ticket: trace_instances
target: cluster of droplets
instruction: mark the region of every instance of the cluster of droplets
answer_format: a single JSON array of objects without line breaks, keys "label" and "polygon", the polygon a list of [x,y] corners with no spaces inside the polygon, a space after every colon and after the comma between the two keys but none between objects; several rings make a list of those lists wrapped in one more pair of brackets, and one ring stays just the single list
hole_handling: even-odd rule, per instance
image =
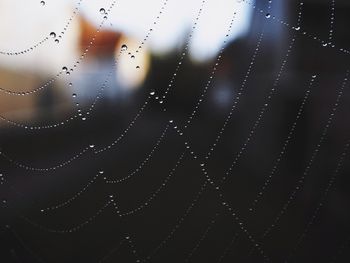
[{"label": "cluster of droplets", "polygon": [[[157,24],[164,12],[166,7],[169,0],[164,0],[162,3],[161,7],[155,19],[153,20],[152,25],[148,30],[145,36],[141,42],[138,46],[135,51],[135,53],[139,53],[140,51],[146,43],[149,38],[150,38],[151,34],[153,31],[153,26],[157,25]],[[125,51],[124,52],[128,50],[128,46],[125,44],[123,44],[121,48],[121,51]],[[128,56],[129,55],[131,59],[135,59],[136,56],[130,52],[128,52]],[[140,69],[140,65],[136,65],[136,69]],[[101,8],[100,11],[101,13]],[[102,12],[104,11],[103,9]]]},{"label": "cluster of droplets", "polygon": [[104,20],[105,20],[108,18],[107,14],[108,16],[107,10],[106,12],[105,8],[100,8],[99,13],[102,15]]},{"label": "cluster of droplets", "polygon": [[57,43],[58,44],[63,37],[63,36],[68,29],[72,22],[75,16],[76,17],[79,13],[79,9],[81,4],[83,0],[79,0],[76,7],[74,9],[73,13],[70,17],[60,33],[56,39],[56,34],[55,32],[51,32],[50,35],[50,37],[54,39],[55,43]]},{"label": "cluster of droplets", "polygon": [[2,173],[0,173],[0,185],[3,185],[5,183],[5,179]]}]

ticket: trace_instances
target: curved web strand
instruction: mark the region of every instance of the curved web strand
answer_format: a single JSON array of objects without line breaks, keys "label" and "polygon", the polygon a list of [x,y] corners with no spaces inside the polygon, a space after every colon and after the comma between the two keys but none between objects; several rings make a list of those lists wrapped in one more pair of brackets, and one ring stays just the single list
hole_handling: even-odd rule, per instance
[{"label": "curved web strand", "polygon": [[218,259],[217,263],[222,263],[225,258],[232,248],[237,239],[238,239],[239,235],[240,234],[236,233],[233,236],[233,237],[228,245],[227,245],[222,253]]},{"label": "curved web strand", "polygon": [[83,1],[84,0],[78,0],[80,1],[76,4],[79,5],[75,7],[73,13],[65,24],[62,31],[60,35],[56,38],[56,33],[54,32],[50,32],[49,36],[44,37],[44,38],[35,44],[32,45],[28,48],[22,49],[24,50],[14,51],[0,51],[0,55],[14,56],[15,55],[23,55],[31,52],[38,48],[38,47],[43,45],[45,43],[51,38],[53,38],[57,44],[58,42],[59,44],[59,38],[60,40],[69,27],[74,18],[79,14],[79,10],[80,6]]},{"label": "curved web strand", "polygon": [[327,43],[331,45],[332,43],[334,32],[335,13],[335,0],[330,0],[331,2],[330,11],[330,15],[329,32],[329,39],[328,37],[329,42],[330,43]]},{"label": "curved web strand", "polygon": [[[134,177],[136,175],[140,173],[145,165],[152,159],[154,153],[158,148],[159,145],[162,141],[167,131],[169,126],[167,125],[161,135],[158,139],[155,145],[151,150],[150,152],[137,168],[135,169],[130,173],[128,175],[121,178],[112,180],[113,179],[108,179],[104,174],[104,170],[100,170],[81,190],[77,192],[70,198],[66,200],[42,209],[39,211],[44,212],[54,210],[65,207],[69,205],[75,200],[78,198],[85,192],[94,184],[99,180],[103,180],[104,183],[109,184],[116,184],[123,183]],[[103,175],[102,179],[98,179],[102,177]]]},{"label": "curved web strand", "polygon": [[111,256],[119,251],[125,241],[125,239],[122,239],[119,243],[107,252],[98,262],[99,263],[107,262],[105,261],[108,260]]},{"label": "curved web strand", "polygon": [[217,221],[220,214],[221,213],[216,213],[209,223],[208,226],[200,237],[199,239],[186,257],[187,258],[183,261],[186,263],[191,261],[191,259],[196,252],[199,248],[201,244],[205,239],[208,235],[210,231],[215,225]]},{"label": "curved web strand", "polygon": [[345,249],[349,246],[350,242],[350,237],[348,237],[339,247],[335,253],[332,257],[331,261],[329,262],[331,263],[335,263],[339,262],[339,257],[343,254]]},{"label": "curved web strand", "polygon": [[111,195],[111,198],[113,198],[113,205],[115,209],[118,216],[120,217],[124,217],[132,215],[137,213],[149,206],[151,203],[164,188],[165,188],[169,181],[173,176],[178,168],[181,164],[184,156],[185,156],[186,150],[184,150],[178,159],[175,165],[164,179],[159,188],[158,188],[153,192],[151,193],[149,197],[144,200],[141,204],[134,208],[123,211],[120,208],[114,200],[115,195]]},{"label": "curved web strand", "polygon": [[221,185],[228,177],[232,172],[233,169],[238,162],[242,155],[243,155],[252,139],[255,134],[258,127],[261,123],[272,99],[276,91],[279,86],[279,82],[284,71],[292,50],[295,42],[295,38],[293,37],[290,43],[286,53],[281,64],[279,71],[267,96],[264,103],[259,112],[257,118],[254,123],[250,130],[248,135],[240,149],[237,154],[236,154],[234,159],[230,166],[225,173],[225,174],[220,180]]},{"label": "curved web strand", "polygon": [[[260,9],[254,4],[250,1],[246,0],[240,0],[243,2],[249,5],[259,14],[263,16],[268,19],[272,19],[272,21],[275,21],[280,24],[294,31],[300,35],[305,36],[314,41],[318,42],[321,46],[326,48],[326,47],[334,49],[341,53],[347,54],[348,55],[350,54],[350,50],[345,48],[337,47],[334,43],[330,43],[326,40],[322,39],[316,35],[315,35],[304,30],[302,30],[302,28],[298,26],[293,26],[289,23],[279,18],[272,14],[266,14],[263,9]],[[299,4],[303,5],[303,1]]]},{"label": "curved web strand", "polygon": [[136,208],[130,209],[123,211],[121,211],[117,204],[115,200],[115,195],[109,195],[107,198],[108,202],[93,215],[88,218],[81,223],[76,225],[72,227],[68,227],[61,229],[56,229],[44,226],[24,216],[17,212],[20,216],[20,218],[27,222],[31,225],[47,232],[61,234],[72,233],[76,232],[81,229],[85,226],[91,223],[108,207],[112,204],[114,209],[116,210],[116,214],[120,217],[124,217],[132,215],[148,207],[151,203],[157,196],[165,187],[170,179],[174,174],[182,162],[183,158],[185,154],[186,149],[180,156],[175,165],[164,179],[159,188],[152,192],[149,197],[144,200],[141,205],[137,206]]},{"label": "curved web strand", "polygon": [[210,147],[210,148],[205,157],[206,160],[208,160],[212,154],[217,145],[221,139],[224,133],[227,126],[231,120],[232,116],[238,105],[247,85],[247,83],[252,72],[254,68],[253,67],[255,64],[257,58],[261,49],[261,44],[263,40],[265,32],[265,25],[264,23],[263,28],[263,29],[259,36],[258,41],[254,50],[254,52],[249,64],[249,66],[241,85],[237,93],[238,96],[236,96],[232,104],[232,106],[219,132],[218,132],[214,142]]},{"label": "curved web strand", "polygon": [[[69,75],[78,67],[87,55],[89,51],[94,45],[97,36],[100,32],[103,26],[107,19],[103,19],[97,28],[93,36],[90,40],[89,44],[85,47],[83,54],[82,52],[77,62],[76,60],[68,70],[68,66],[63,66],[61,70],[55,76],[51,78],[45,83],[39,87],[33,89],[28,91],[22,90],[24,91],[14,91],[0,87],[0,92],[10,95],[23,96],[34,94],[47,88],[52,84],[57,81],[57,80],[60,76],[65,74]],[[115,6],[116,0],[114,0],[111,4],[108,10],[110,11]]]},{"label": "curved web strand", "polygon": [[292,250],[288,256],[288,260],[294,257],[297,250],[301,245],[303,241],[306,237],[313,225],[314,225],[318,215],[319,214],[327,199],[329,193],[334,183],[338,176],[338,175],[344,164],[344,160],[348,152],[350,144],[350,140],[348,140],[344,147],[343,151],[340,156],[337,163],[336,167],[333,172],[323,193],[318,203],[306,225],[303,231],[299,236],[295,245]]},{"label": "curved web strand", "polygon": [[159,148],[159,146],[163,140],[166,135],[167,131],[168,131],[169,125],[166,125],[165,129],[163,131],[151,150],[147,155],[145,159],[139,164],[137,168],[136,168],[130,173],[128,175],[121,178],[115,179],[108,179],[106,178],[105,182],[108,184],[118,184],[126,181],[134,177],[141,172],[143,168],[152,158],[154,154]]},{"label": "curved web strand", "polygon": [[316,75],[313,75],[310,81],[301,104],[299,108],[294,121],[283,144],[282,148],[278,155],[277,159],[276,159],[272,168],[269,174],[264,181],[263,185],[262,186],[256,195],[249,210],[249,211],[254,212],[256,207],[266,191],[269,186],[279,167],[281,161],[288,149],[289,144],[293,137],[299,120],[301,117],[305,107],[307,101],[310,95],[311,91],[312,88],[316,79]]},{"label": "curved web strand", "polygon": [[323,129],[317,144],[315,146],[311,156],[301,176],[297,182],[295,187],[284,204],[281,209],[277,214],[271,225],[266,228],[261,237],[261,240],[264,240],[271,232],[276,226],[282,217],[287,211],[289,207],[292,203],[296,197],[297,193],[302,189],[305,181],[315,161],[317,156],[331,126],[336,115],[340,100],[343,94],[344,88],[346,87],[349,74],[348,70],[340,88],[335,102],[330,113],[325,125]]},{"label": "curved web strand", "polygon": [[53,228],[45,226],[34,221],[22,215],[16,211],[20,216],[20,218],[24,220],[25,222],[34,227],[46,232],[58,234],[65,234],[77,232],[88,225],[94,222],[99,215],[108,207],[109,207],[112,202],[110,199],[109,201],[104,204],[96,213],[83,221],[82,222],[71,227],[61,228]]},{"label": "curved web strand", "polygon": [[[31,125],[24,123],[12,120],[7,118],[2,115],[0,115],[0,120],[7,122],[10,125],[30,131],[46,130],[48,129],[57,128],[68,124],[75,120],[80,118],[81,121],[86,121],[88,117],[88,116],[92,114],[96,106],[98,101],[103,97],[103,92],[107,87],[108,89],[108,85],[107,85],[110,80],[112,73],[110,72],[98,91],[97,95],[95,97],[90,105],[85,112],[80,109],[78,109],[76,113],[73,114],[69,117],[63,120],[53,122],[53,123],[42,125]],[[120,58],[121,53],[119,53],[116,62],[117,63],[119,56]],[[116,65],[115,63],[114,68]]]},{"label": "curved web strand", "polygon": [[168,234],[166,234],[164,238],[159,243],[143,260],[143,262],[150,262],[153,257],[159,252],[175,234],[177,230],[181,227],[185,220],[189,215],[193,209],[198,203],[200,198],[205,190],[208,184],[209,183],[205,180],[203,184],[201,185],[200,190],[196,193],[195,198],[191,200],[190,204],[185,211],[176,222],[176,223],[171,229]]}]

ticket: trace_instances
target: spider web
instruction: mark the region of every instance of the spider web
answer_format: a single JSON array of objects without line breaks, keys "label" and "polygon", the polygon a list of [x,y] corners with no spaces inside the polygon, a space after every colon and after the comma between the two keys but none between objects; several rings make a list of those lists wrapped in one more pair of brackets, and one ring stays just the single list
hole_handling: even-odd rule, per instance
[{"label": "spider web", "polygon": [[[71,7],[71,13],[61,21],[60,30],[50,30],[32,45],[25,37],[18,40],[23,48],[12,50],[8,46],[0,50],[0,60],[19,62],[34,54],[63,47],[63,54],[71,35],[75,34],[74,21],[85,15],[83,10],[93,9],[93,31],[79,52],[38,84],[25,86],[7,85],[5,67],[0,88],[3,104],[25,105],[28,98],[34,99],[42,108],[33,114],[24,105],[20,114],[1,111],[0,187],[1,209],[1,258],[3,262],[279,262],[345,262],[349,261],[348,196],[349,144],[349,87],[348,42],[346,29],[348,4],[344,1],[252,1],[248,0],[226,1],[200,0],[187,3],[170,0],[155,1],[144,12],[148,22],[137,44],[119,42],[115,56],[101,57],[106,47],[99,42],[104,33],[116,30],[113,20],[119,7],[123,11],[123,2],[111,1],[103,5],[80,0]],[[179,5],[191,15],[190,25],[182,41],[172,53],[153,55],[148,49],[157,30],[161,31],[165,19],[177,12]],[[210,30],[210,25],[222,32],[219,48],[214,57],[201,62],[193,60],[193,44],[201,29]],[[128,74],[134,77],[147,76],[138,89],[131,92],[123,91],[115,81],[118,69],[126,65],[129,69]],[[249,32],[238,38],[233,34],[240,26],[243,6],[251,11]],[[227,20],[207,21],[215,11],[213,7],[221,4],[230,11]],[[44,12],[53,4],[49,0],[26,3]],[[25,26],[26,17],[10,24]],[[93,65],[94,56],[102,60],[103,64]],[[150,65],[141,63],[151,55]],[[6,45],[6,36],[2,36],[1,47]],[[41,68],[52,67],[49,60]]]}]

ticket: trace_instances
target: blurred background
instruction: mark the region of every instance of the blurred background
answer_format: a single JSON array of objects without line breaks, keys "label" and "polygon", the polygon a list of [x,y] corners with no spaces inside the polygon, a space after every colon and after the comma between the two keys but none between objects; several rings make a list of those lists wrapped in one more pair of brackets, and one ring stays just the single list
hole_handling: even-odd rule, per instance
[{"label": "blurred background", "polygon": [[[347,72],[349,64],[350,37],[348,33],[350,3],[345,0],[308,0],[302,1],[232,0],[162,0],[76,1],[0,0],[0,196],[2,200],[0,214],[0,262],[262,262],[267,261],[255,247],[256,242],[271,262],[348,262],[350,258],[349,239],[349,156],[344,151],[349,135],[350,93]],[[202,163],[225,197],[225,203],[210,184],[202,193],[200,189],[205,180]],[[122,212],[142,207],[127,217],[119,217],[112,205],[94,216],[112,197]],[[77,225],[83,226],[72,233],[50,233],[43,228],[68,230]],[[238,222],[224,204],[229,203],[239,217]],[[117,184],[108,183],[125,177],[129,178]],[[233,163],[226,180],[219,183]],[[64,204],[56,209],[44,209],[58,204]],[[176,163],[185,149],[181,164]],[[254,241],[244,232],[248,230]],[[199,191],[199,199],[193,203]]]}]

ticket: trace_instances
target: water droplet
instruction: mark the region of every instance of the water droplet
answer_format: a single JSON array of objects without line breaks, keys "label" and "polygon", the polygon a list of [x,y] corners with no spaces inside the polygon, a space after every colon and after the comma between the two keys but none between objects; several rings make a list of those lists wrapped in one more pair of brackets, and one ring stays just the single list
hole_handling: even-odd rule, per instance
[{"label": "water droplet", "polygon": [[68,68],[64,66],[63,68],[62,66],[62,71],[66,72],[68,69]]},{"label": "water droplet", "polygon": [[152,91],[150,93],[151,96],[155,95],[155,93],[156,92]]},{"label": "water droplet", "polygon": [[123,51],[126,51],[128,48],[126,44],[123,44],[121,47],[122,52]]},{"label": "water droplet", "polygon": [[134,59],[136,57],[133,55],[131,55],[131,58]]},{"label": "water droplet", "polygon": [[74,84],[71,83],[69,83],[69,87],[70,87]]},{"label": "water droplet", "polygon": [[99,12],[102,14],[105,14],[106,12],[104,8],[100,8]]},{"label": "water droplet", "polygon": [[57,39],[55,39],[55,43],[59,43],[59,40]]},{"label": "water droplet", "polygon": [[55,32],[51,32],[50,35],[50,37],[55,38],[56,37],[56,33]]},{"label": "water droplet", "polygon": [[268,13],[264,16],[267,18],[270,18],[271,17],[270,13]]},{"label": "water droplet", "polygon": [[45,1],[40,1],[40,4],[43,6],[46,4]]},{"label": "water droplet", "polygon": [[140,66],[136,66],[136,69],[140,69]]},{"label": "water droplet", "polygon": [[72,96],[74,98],[78,97],[77,96],[77,94],[73,93]]},{"label": "water droplet", "polygon": [[89,147],[90,148],[94,148],[96,146],[94,144],[90,144]]},{"label": "water droplet", "polygon": [[299,31],[300,30],[300,26],[294,28],[296,29],[294,30]]}]

